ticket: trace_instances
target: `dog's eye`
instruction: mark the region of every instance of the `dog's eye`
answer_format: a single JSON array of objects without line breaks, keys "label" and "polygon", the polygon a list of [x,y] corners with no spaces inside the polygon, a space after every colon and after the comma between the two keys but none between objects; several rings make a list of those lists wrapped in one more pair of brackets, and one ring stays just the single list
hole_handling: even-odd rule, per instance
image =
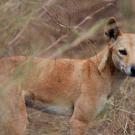
[{"label": "dog's eye", "polygon": [[120,51],[119,49],[119,53],[122,55],[127,55],[127,51],[125,49],[121,49]]}]

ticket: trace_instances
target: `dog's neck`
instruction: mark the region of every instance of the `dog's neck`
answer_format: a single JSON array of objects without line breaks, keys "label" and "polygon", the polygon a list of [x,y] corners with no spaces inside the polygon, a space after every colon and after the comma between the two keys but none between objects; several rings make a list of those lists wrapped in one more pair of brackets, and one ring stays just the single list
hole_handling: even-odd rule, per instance
[{"label": "dog's neck", "polygon": [[[107,47],[105,48],[96,55],[97,56],[92,57],[92,59],[97,65],[97,67],[102,66],[101,64],[104,64],[101,70],[100,72],[99,70],[99,74],[101,74],[101,78],[102,77],[106,79],[109,80],[111,87],[111,93],[112,93],[116,90],[118,90],[123,82],[127,76],[115,67],[112,59],[112,55],[110,51],[108,50],[109,48]],[[104,58],[105,59],[106,58],[105,62],[102,62]],[[108,52],[110,54],[107,54],[107,50]]]}]

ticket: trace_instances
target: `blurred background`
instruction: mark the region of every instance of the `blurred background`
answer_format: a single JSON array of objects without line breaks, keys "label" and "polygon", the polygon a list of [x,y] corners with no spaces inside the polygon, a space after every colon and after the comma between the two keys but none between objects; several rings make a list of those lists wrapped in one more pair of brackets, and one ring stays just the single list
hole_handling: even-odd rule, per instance
[{"label": "blurred background", "polygon": [[[78,59],[87,58],[94,55],[103,48],[106,44],[106,40],[104,34],[104,27],[105,23],[108,18],[113,16],[117,18],[119,26],[124,32],[135,32],[135,0],[67,0],[0,0],[0,57],[11,56],[15,55],[36,56],[40,57],[67,58],[73,58]],[[127,78],[124,83],[120,90],[118,90],[114,97],[108,102],[105,109],[93,126],[91,135],[135,135],[135,80]],[[31,108],[28,108],[27,110],[29,114],[29,124],[27,130],[27,135],[66,135],[66,131],[69,129],[68,122],[69,117],[51,115]],[[88,129],[88,135],[91,133]]]}]

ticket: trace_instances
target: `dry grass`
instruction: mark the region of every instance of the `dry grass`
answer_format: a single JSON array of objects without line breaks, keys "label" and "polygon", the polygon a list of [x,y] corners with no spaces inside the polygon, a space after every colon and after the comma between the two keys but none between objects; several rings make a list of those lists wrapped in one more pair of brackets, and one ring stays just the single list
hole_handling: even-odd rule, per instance
[{"label": "dry grass", "polygon": [[[130,25],[134,23],[132,7],[130,8],[131,4],[124,4],[128,1],[121,1],[119,0],[118,4],[111,2],[107,1],[95,0],[94,2],[91,0],[87,0],[81,1],[73,0],[73,2],[68,2],[64,0],[1,0],[0,3],[0,56],[15,55],[30,55],[46,57],[58,57],[81,58],[85,58],[95,54],[102,48],[104,43],[103,34],[103,28],[101,27],[106,17],[113,16],[117,16],[126,31],[135,31],[134,25]],[[135,135],[135,95],[134,90],[135,86],[134,83],[135,81],[127,79],[122,87],[108,103],[103,113],[100,115],[98,120],[92,129],[88,130],[88,135],[92,130],[91,134],[96,135]],[[27,135],[58,135],[60,134],[65,135],[68,128],[68,118],[63,116],[57,116],[48,114],[29,108],[28,109],[30,123],[28,126]]]}]

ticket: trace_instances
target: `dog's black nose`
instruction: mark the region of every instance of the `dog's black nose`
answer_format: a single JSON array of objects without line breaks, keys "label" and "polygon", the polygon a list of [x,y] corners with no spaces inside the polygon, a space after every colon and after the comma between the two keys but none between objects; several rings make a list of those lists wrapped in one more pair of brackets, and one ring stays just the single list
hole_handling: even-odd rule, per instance
[{"label": "dog's black nose", "polygon": [[132,66],[131,69],[131,76],[135,77],[135,66]]}]

